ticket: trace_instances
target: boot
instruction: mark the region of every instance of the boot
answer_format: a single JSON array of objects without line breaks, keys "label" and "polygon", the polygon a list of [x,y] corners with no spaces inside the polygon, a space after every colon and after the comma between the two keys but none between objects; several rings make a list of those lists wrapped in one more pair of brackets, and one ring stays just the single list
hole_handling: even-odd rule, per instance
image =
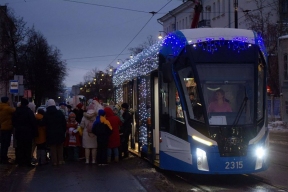
[{"label": "boot", "polygon": [[94,149],[91,149],[92,157],[92,164],[95,164],[96,162],[96,149],[92,148]]},{"label": "boot", "polygon": [[119,157],[117,156],[115,156],[115,162],[119,162]]},{"label": "boot", "polygon": [[38,161],[38,165],[42,164],[41,163],[41,159],[42,161],[41,156],[41,150],[37,150],[36,152],[36,156]]},{"label": "boot", "polygon": [[111,156],[109,157],[107,157],[107,163],[111,163]]},{"label": "boot", "polygon": [[85,156],[86,162],[84,163],[89,164],[90,148],[89,150],[89,148],[85,148]]}]

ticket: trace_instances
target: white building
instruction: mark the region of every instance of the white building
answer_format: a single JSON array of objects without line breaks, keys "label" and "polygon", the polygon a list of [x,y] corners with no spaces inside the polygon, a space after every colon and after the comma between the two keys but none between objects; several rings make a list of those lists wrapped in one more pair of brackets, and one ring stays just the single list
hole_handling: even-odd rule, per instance
[{"label": "white building", "polygon": [[[257,6],[256,0],[238,0],[238,5],[237,12],[235,12],[235,7],[234,0],[202,0],[201,3],[203,8],[198,23],[198,27],[213,27],[235,28],[235,20],[239,21],[238,22],[238,28],[247,29],[245,18],[245,14],[248,12],[253,12],[261,9],[263,13],[271,12],[272,14],[270,21],[276,23],[279,17],[278,6],[277,0],[258,0],[257,2],[261,1],[264,4],[258,4]],[[163,30],[167,33],[177,30],[191,28],[191,24],[193,19],[194,13],[194,8],[197,0],[195,1],[187,1],[182,4],[171,11],[162,17],[157,20],[163,24]]]}]

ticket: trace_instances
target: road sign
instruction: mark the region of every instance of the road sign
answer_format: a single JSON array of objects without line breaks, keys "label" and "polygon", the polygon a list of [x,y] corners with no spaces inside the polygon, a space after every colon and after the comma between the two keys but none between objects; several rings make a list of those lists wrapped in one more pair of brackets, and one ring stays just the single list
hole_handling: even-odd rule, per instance
[{"label": "road sign", "polygon": [[13,94],[17,94],[18,92],[18,81],[16,80],[10,80],[10,93]]}]

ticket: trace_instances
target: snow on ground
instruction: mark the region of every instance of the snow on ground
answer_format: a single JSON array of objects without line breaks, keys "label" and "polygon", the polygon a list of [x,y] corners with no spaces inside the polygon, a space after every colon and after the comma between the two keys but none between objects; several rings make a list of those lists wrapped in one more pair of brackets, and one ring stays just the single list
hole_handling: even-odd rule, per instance
[{"label": "snow on ground", "polygon": [[272,132],[288,132],[288,123],[286,122],[284,122],[280,120],[277,120],[273,121],[269,121],[268,124],[268,129]]}]

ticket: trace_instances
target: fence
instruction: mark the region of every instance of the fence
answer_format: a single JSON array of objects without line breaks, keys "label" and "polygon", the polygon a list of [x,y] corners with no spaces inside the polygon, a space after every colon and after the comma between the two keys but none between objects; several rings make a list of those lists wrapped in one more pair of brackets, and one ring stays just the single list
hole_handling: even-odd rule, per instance
[{"label": "fence", "polygon": [[[268,117],[272,117],[273,114],[273,117],[277,118],[281,118],[281,103],[280,98],[275,98],[273,99],[273,103],[270,101],[272,101],[270,97],[267,101],[267,107]],[[274,113],[272,114],[271,115],[271,110]],[[273,106],[273,110],[272,107],[272,106]],[[272,104],[274,105],[270,105]]]}]

